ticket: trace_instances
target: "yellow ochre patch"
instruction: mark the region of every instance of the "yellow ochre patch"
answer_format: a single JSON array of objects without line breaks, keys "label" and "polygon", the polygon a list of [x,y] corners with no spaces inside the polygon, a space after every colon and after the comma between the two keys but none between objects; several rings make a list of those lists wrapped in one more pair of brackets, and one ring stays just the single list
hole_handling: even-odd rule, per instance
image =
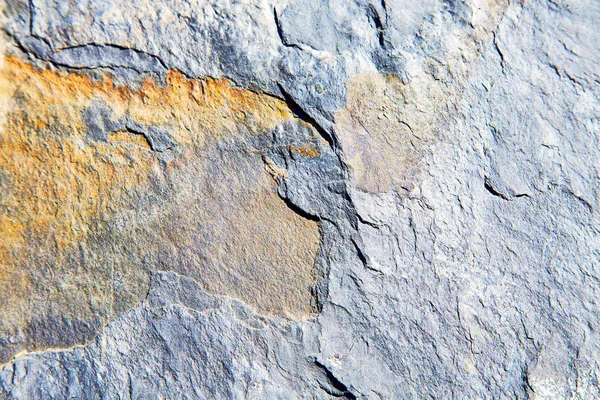
[{"label": "yellow ochre patch", "polygon": [[[210,292],[238,297],[266,313],[302,317],[312,313],[313,264],[320,241],[318,225],[293,213],[278,196],[259,153],[230,149],[226,147],[263,133],[295,118],[284,102],[271,97],[231,87],[226,80],[190,80],[176,72],[169,72],[164,88],[147,79],[138,91],[116,86],[110,77],[95,81],[86,76],[49,69],[39,70],[15,57],[5,57],[0,66],[0,196],[0,363],[20,351],[75,345],[90,339],[105,323],[142,300],[148,288],[148,269],[171,270],[194,278]],[[177,146],[162,152],[154,151],[146,135],[121,128],[107,132],[107,141],[90,137],[90,127],[85,115],[97,103],[109,110],[108,122],[126,120],[143,127],[160,127]],[[320,154],[308,147],[297,150],[303,156],[316,157]],[[39,333],[39,326],[57,330],[53,336]]]}]

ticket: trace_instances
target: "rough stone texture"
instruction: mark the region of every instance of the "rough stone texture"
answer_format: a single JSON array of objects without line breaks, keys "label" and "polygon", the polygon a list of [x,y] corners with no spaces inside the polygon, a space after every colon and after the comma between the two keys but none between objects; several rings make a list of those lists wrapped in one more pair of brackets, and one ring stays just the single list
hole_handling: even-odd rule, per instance
[{"label": "rough stone texture", "polygon": [[[309,314],[313,307],[310,290],[314,282],[313,266],[319,243],[318,223],[300,217],[277,196],[275,182],[265,169],[261,154],[271,151],[289,151],[294,143],[298,149],[318,149],[322,142],[311,129],[295,119],[281,101],[232,88],[220,81],[189,81],[178,75],[170,74],[164,89],[147,82],[138,93],[116,88],[108,81],[94,83],[78,75],[63,75],[47,70],[39,72],[11,57],[5,61],[2,85],[9,108],[0,141],[2,148],[2,173],[6,194],[0,203],[4,211],[0,220],[2,231],[2,332],[9,342],[2,342],[3,360],[25,346],[31,348],[67,346],[91,339],[100,326],[145,297],[148,271],[168,269],[196,278],[208,291],[235,295],[267,313]],[[271,138],[282,136],[281,143],[273,144]]]},{"label": "rough stone texture", "polygon": [[468,1],[207,1],[5,0],[0,77],[0,364],[0,398],[539,398],[600,398],[600,127],[600,3],[592,0]]}]

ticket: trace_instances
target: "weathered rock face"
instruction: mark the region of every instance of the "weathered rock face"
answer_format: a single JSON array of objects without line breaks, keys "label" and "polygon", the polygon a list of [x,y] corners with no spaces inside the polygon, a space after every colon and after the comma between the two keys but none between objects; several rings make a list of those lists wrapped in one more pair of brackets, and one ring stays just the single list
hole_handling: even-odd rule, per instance
[{"label": "weathered rock face", "polygon": [[[268,151],[283,148],[261,137],[279,129],[289,133],[290,143],[297,143],[299,157],[316,157],[320,143],[311,130],[295,119],[281,101],[232,88],[220,81],[189,81],[178,74],[169,74],[164,89],[148,82],[137,92],[115,87],[111,81],[90,82],[89,78],[47,70],[39,72],[11,57],[4,62],[3,86],[8,110],[2,135],[4,195],[2,221],[3,284],[2,289],[4,335],[14,338],[4,345],[5,360],[24,346],[30,349],[69,346],[92,339],[102,325],[140,301],[147,293],[148,271],[168,269],[198,279],[209,291],[237,296],[265,313],[288,313],[297,317],[311,313],[311,288],[314,282],[313,266],[319,242],[318,223],[300,217],[276,195],[274,179],[267,172],[262,159]],[[286,152],[296,147],[287,143]]]},{"label": "weathered rock face", "polygon": [[593,398],[600,396],[600,216],[599,46],[600,6],[596,1],[285,1],[104,1],[4,0],[0,68],[0,398]]}]

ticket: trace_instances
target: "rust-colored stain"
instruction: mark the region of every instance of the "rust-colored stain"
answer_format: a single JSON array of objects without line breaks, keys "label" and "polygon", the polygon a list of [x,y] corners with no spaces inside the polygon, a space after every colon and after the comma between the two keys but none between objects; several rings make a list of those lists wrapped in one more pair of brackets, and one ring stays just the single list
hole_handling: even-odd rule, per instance
[{"label": "rust-colored stain", "polygon": [[[226,80],[189,80],[176,72],[169,72],[164,88],[149,80],[137,91],[115,85],[109,77],[95,81],[86,76],[47,69],[41,71],[14,57],[5,57],[0,72],[0,154],[0,363],[19,351],[71,345],[89,340],[103,324],[139,302],[146,293],[149,269],[173,270],[197,279],[210,292],[238,297],[268,314],[283,313],[296,318],[312,313],[313,265],[320,239],[317,225],[292,212],[277,195],[258,151],[245,143],[246,138],[266,132],[295,117],[283,102],[271,97],[231,87]],[[107,121],[129,121],[143,127],[160,127],[176,145],[163,152],[153,151],[148,136],[120,127],[107,133],[106,141],[92,137],[85,114],[99,103],[108,111]],[[305,157],[318,157],[318,152],[309,148],[296,150]]]},{"label": "rust-colored stain", "polygon": [[308,158],[318,158],[320,155],[320,150],[316,147],[300,147],[290,146],[290,152],[295,153],[297,153],[302,156]]}]

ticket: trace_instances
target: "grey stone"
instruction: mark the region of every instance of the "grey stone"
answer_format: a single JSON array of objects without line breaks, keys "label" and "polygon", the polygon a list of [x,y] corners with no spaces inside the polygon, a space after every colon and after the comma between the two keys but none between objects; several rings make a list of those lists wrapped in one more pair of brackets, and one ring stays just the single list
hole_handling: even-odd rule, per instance
[{"label": "grey stone", "polygon": [[[76,348],[25,354],[0,368],[0,397],[11,398],[531,398],[600,398],[600,200],[600,65],[600,3],[590,0],[574,1],[484,2],[334,1],[245,2],[213,1],[33,1],[29,8],[11,0],[6,28],[24,52],[63,69],[103,68],[129,80],[126,70],[160,75],[173,68],[190,77],[224,77],[245,88],[280,96],[331,144],[318,144],[320,157],[299,157],[288,151],[295,137],[310,137],[298,126],[288,126],[250,143],[288,175],[277,179],[279,194],[300,215],[320,222],[321,246],[315,265],[318,314],[303,321],[262,315],[237,299],[208,294],[194,281],[171,272],[154,272],[148,296],[142,304],[110,322],[94,340]],[[419,153],[413,186],[370,192],[357,187],[351,161],[339,135],[353,135],[335,117],[348,101],[348,79],[366,73],[391,74],[439,107],[424,130],[432,137]],[[109,116],[100,108],[91,108],[87,120],[92,138],[105,141]],[[172,146],[167,132],[155,127],[130,127],[143,133],[156,151],[163,151]],[[384,161],[372,176],[387,173]]]}]

